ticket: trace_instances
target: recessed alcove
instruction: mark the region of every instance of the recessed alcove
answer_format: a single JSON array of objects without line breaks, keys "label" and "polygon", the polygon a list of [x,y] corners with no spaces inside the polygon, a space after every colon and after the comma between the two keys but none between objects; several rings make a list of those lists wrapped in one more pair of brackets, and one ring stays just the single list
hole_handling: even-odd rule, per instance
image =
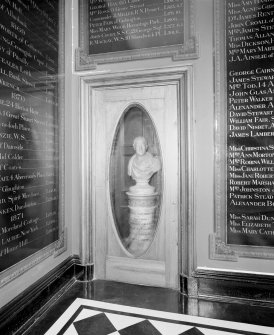
[{"label": "recessed alcove", "polygon": [[[109,180],[110,194],[113,217],[118,235],[123,246],[128,250],[130,244],[129,237],[130,233],[129,220],[129,210],[127,193],[130,187],[134,185],[134,180],[128,174],[128,166],[130,158],[134,155],[133,141],[137,136],[142,136],[147,140],[148,146],[148,151],[154,156],[161,157],[161,153],[159,141],[156,129],[152,120],[148,112],[139,104],[130,104],[122,114],[118,123],[116,129],[112,145],[109,173]],[[154,174],[149,183],[154,187],[157,194],[156,205],[156,209],[154,217],[154,232],[156,231],[159,216],[162,191],[162,170],[158,173]]]}]

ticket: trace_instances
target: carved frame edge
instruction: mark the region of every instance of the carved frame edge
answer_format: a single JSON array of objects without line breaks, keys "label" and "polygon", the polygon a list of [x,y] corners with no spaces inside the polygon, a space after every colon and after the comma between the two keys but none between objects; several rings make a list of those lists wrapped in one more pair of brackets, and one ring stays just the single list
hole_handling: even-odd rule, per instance
[{"label": "carved frame edge", "polygon": [[212,234],[209,238],[210,242],[210,259],[228,261],[234,261],[234,262],[238,261],[238,257],[237,253],[230,248],[220,237],[216,236],[216,234]]},{"label": "carved frame edge", "polygon": [[90,112],[90,88],[85,83],[85,79],[80,79],[80,127],[81,131],[80,136],[80,153],[81,163],[80,167],[81,175],[81,239],[80,243],[81,247],[80,252],[80,258],[83,265],[93,264],[93,230],[91,226],[93,219],[91,208],[92,208],[92,172],[91,143],[92,139],[91,120],[92,116]]},{"label": "carved frame edge", "polygon": [[60,21],[60,35],[59,62],[59,67],[61,70],[61,74],[59,80],[59,84],[60,90],[59,99],[60,103],[59,114],[60,133],[59,134],[59,149],[60,161],[59,165],[60,169],[59,180],[59,238],[56,244],[55,251],[55,257],[59,255],[67,250],[67,229],[65,225],[65,0],[60,0],[60,12],[61,14],[59,19]]}]

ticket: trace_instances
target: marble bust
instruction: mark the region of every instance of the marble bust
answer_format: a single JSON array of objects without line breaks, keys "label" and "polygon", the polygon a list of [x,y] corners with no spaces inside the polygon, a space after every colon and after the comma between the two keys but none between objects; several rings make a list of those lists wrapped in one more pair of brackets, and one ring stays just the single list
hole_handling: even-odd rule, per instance
[{"label": "marble bust", "polygon": [[144,137],[140,136],[134,139],[133,143],[133,147],[136,153],[130,158],[128,166],[128,175],[132,177],[136,181],[136,185],[130,187],[129,192],[133,194],[147,195],[155,193],[155,189],[153,186],[149,185],[149,181],[154,174],[161,169],[161,166],[159,158],[153,155],[147,151],[148,147],[147,141]]}]

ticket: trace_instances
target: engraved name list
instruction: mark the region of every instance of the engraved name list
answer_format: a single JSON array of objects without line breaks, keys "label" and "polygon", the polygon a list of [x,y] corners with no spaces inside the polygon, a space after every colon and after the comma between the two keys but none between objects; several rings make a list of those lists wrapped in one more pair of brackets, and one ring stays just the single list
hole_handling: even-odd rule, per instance
[{"label": "engraved name list", "polygon": [[231,244],[255,246],[274,246],[274,62],[274,0],[250,0],[246,1],[226,0],[226,59],[227,99],[227,243]]},{"label": "engraved name list", "polygon": [[47,0],[43,1],[33,0],[2,0],[0,6],[0,272],[8,268],[58,239],[58,166],[59,162],[58,145],[58,86],[57,88],[59,31],[58,24],[58,0]]},{"label": "engraved name list", "polygon": [[184,13],[184,2],[180,0],[89,0],[88,6],[89,44],[89,54],[94,54],[155,47],[180,44],[184,43],[184,25],[183,21]]}]

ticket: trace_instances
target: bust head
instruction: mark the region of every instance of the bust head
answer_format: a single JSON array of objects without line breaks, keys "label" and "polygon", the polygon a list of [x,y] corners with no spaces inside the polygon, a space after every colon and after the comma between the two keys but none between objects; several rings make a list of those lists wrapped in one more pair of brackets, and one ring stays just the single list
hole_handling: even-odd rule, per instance
[{"label": "bust head", "polygon": [[139,136],[134,139],[133,143],[133,147],[136,153],[130,158],[128,166],[128,175],[132,177],[136,181],[136,185],[130,187],[130,192],[137,194],[150,194],[154,193],[154,187],[150,186],[148,183],[153,174],[160,170],[161,166],[158,157],[153,156],[148,150],[148,142],[143,136]]},{"label": "bust head", "polygon": [[133,142],[133,147],[136,153],[136,155],[141,156],[145,154],[147,150],[148,146],[147,140],[142,136],[138,136],[140,137],[136,137]]}]

